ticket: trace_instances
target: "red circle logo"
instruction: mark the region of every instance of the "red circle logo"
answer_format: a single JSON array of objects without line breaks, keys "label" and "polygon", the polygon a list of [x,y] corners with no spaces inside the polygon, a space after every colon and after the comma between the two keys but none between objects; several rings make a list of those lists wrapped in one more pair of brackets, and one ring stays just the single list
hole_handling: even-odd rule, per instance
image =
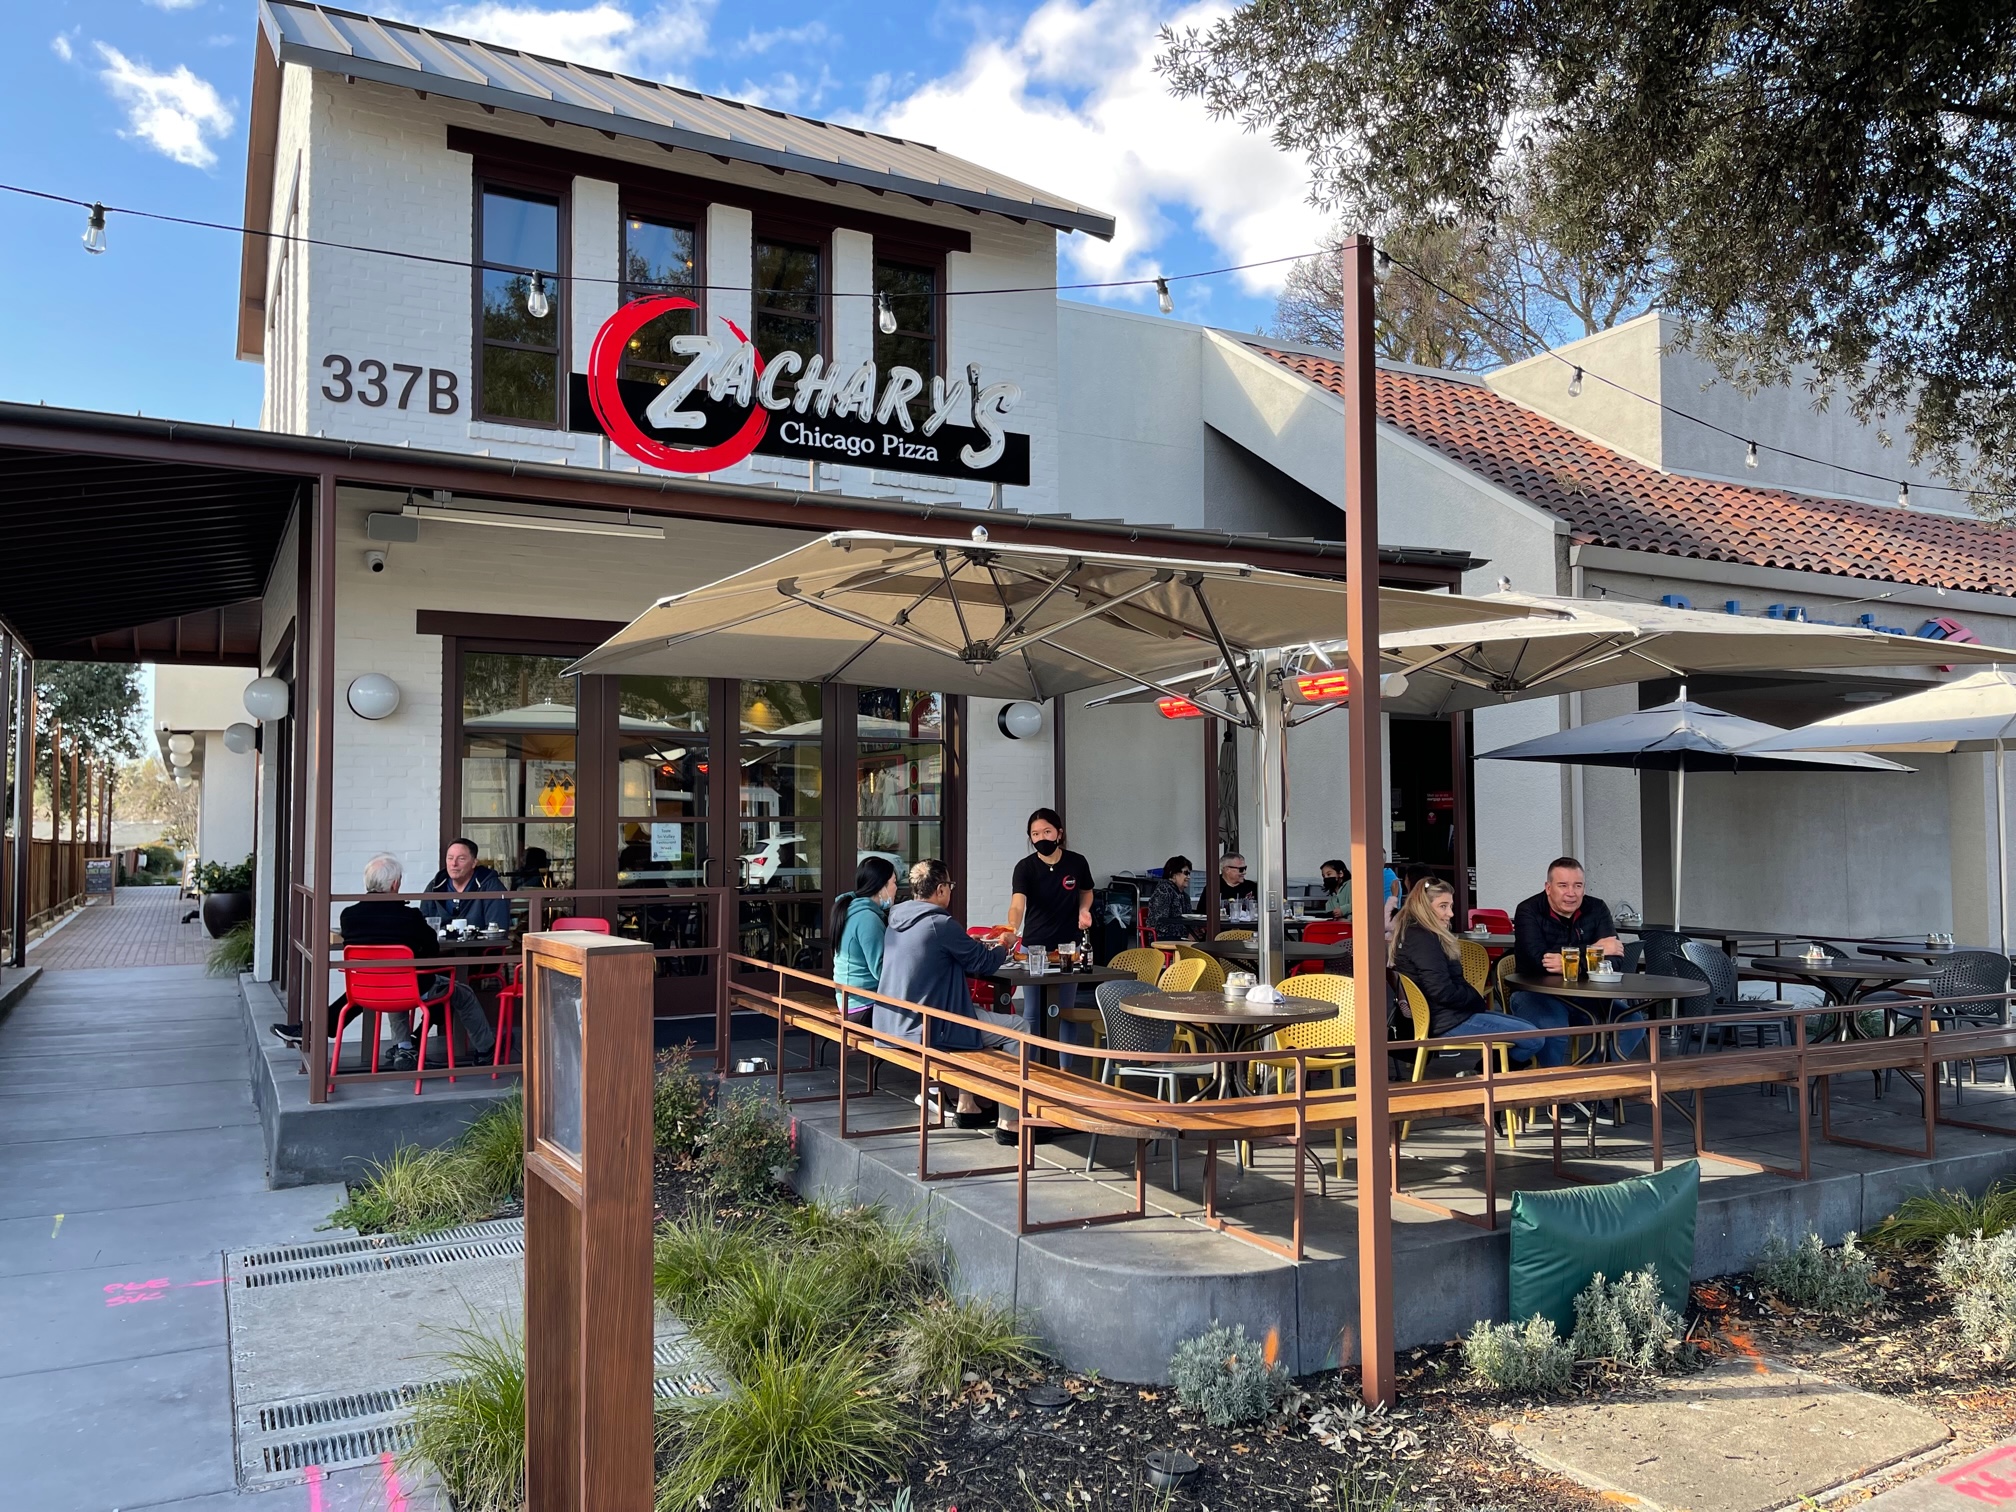
[{"label": "red circle logo", "polygon": [[[656,468],[685,473],[706,473],[724,469],[748,457],[767,430],[768,412],[754,403],[749,418],[732,437],[711,447],[675,448],[648,436],[631,416],[621,398],[617,381],[623,356],[632,337],[655,317],[676,310],[699,310],[695,302],[675,295],[634,300],[620,308],[600,329],[591,352],[588,379],[589,399],[602,430],[625,452]],[[723,322],[739,341],[748,341],[743,331],[724,317]],[[754,358],[756,376],[761,377],[764,365],[759,353]]]}]

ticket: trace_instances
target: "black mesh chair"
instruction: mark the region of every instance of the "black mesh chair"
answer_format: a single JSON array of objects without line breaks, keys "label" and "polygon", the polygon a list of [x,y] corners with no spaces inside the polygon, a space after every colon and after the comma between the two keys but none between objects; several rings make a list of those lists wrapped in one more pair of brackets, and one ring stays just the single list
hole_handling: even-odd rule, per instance
[{"label": "black mesh chair", "polygon": [[1690,975],[1678,969],[1685,959],[1682,948],[1688,943],[1687,936],[1674,931],[1646,930],[1640,936],[1642,970],[1652,975]]},{"label": "black mesh chair", "polygon": [[[1998,996],[1968,1000],[1973,993],[1998,994],[2008,991],[2011,966],[2009,957],[1986,951],[1957,951],[1945,957],[1943,966],[1931,979],[1923,997],[1962,999],[1930,1008],[1935,1023],[1978,1026],[2009,1022],[2008,1001]],[[1901,1023],[1907,1032],[1922,1032],[1926,1007],[1914,997],[1889,991],[1870,994],[1863,1002],[1882,1008],[1887,1033],[1896,1033]],[[2016,1088],[2016,1056],[2004,1056],[2005,1073]],[[1957,1062],[1951,1066],[1956,1098],[1960,1088],[1960,1070]],[[1966,1062],[1978,1083],[1978,1062]],[[1887,1070],[1881,1074],[1886,1089],[1891,1072]]]},{"label": "black mesh chair", "polygon": [[[1169,1020],[1145,1017],[1126,1010],[1126,999],[1158,990],[1152,983],[1122,980],[1099,983],[1095,995],[1108,1051],[1162,1055],[1172,1051],[1177,1024]],[[1119,1085],[1128,1080],[1153,1082],[1158,1098],[1173,1103],[1181,1100],[1181,1079],[1209,1080],[1216,1072],[1212,1063],[1152,1062],[1134,1065],[1111,1057],[1102,1060],[1101,1080]],[[1180,1147],[1175,1137],[1169,1137],[1173,1190],[1180,1190]],[[1089,1138],[1086,1170],[1091,1171],[1096,1155],[1097,1135]]]},{"label": "black mesh chair", "polygon": [[[1681,1016],[1696,1017],[1760,1010],[1760,1001],[1743,999],[1736,962],[1717,946],[1701,939],[1683,942],[1677,974],[1700,980],[1710,988],[1707,997],[1682,1000],[1679,1005]],[[1743,1048],[1746,1044],[1783,1046],[1793,1043],[1795,1033],[1789,1020],[1759,1020],[1745,1024],[1714,1024],[1697,1026],[1704,1051],[1711,1047]],[[1790,1102],[1792,1088],[1783,1087]],[[1762,1085],[1765,1092],[1772,1090],[1769,1084]]]}]

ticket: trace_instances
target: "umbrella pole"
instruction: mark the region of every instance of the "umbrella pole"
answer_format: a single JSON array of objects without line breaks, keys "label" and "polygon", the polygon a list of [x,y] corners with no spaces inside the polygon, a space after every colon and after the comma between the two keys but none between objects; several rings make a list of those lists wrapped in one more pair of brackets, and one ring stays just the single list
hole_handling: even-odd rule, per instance
[{"label": "umbrella pole", "polygon": [[2008,865],[2006,856],[2007,840],[2005,802],[2005,780],[2004,743],[1998,738],[1995,743],[1994,756],[1996,771],[1996,838],[1999,934],[1999,950],[2006,955],[2009,947]]},{"label": "umbrella pole", "polygon": [[1268,651],[1257,658],[1255,691],[1260,713],[1254,761],[1258,802],[1257,849],[1259,905],[1257,922],[1258,972],[1261,981],[1270,984],[1278,979],[1285,943],[1284,905],[1285,885],[1283,753],[1285,749],[1285,707],[1277,681],[1282,659],[1279,651]]},{"label": "umbrella pole", "polygon": [[1686,767],[1682,764],[1677,771],[1677,794],[1675,808],[1673,838],[1673,875],[1672,888],[1673,926],[1676,931],[1681,928],[1681,897],[1683,874],[1684,816]]}]

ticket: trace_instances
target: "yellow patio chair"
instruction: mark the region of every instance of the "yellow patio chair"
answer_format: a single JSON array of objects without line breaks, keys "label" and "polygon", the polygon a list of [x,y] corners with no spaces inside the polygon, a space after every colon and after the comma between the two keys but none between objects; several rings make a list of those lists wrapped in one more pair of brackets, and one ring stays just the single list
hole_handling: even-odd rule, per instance
[{"label": "yellow patio chair", "polygon": [[1165,968],[1156,984],[1162,992],[1183,992],[1199,990],[1197,985],[1202,974],[1202,966],[1198,961],[1180,960]]},{"label": "yellow patio chair", "polygon": [[1496,963],[1488,989],[1478,989],[1496,1011],[1509,1014],[1509,1000],[1510,990],[1505,980],[1516,968],[1515,954],[1508,950]]},{"label": "yellow patio chair", "polygon": [[1253,940],[1256,936],[1255,930],[1220,930],[1215,938],[1222,940]]},{"label": "yellow patio chair", "polygon": [[1138,980],[1151,985],[1158,984],[1166,965],[1161,951],[1145,947],[1137,947],[1121,951],[1112,958],[1109,964],[1113,969],[1132,972]]},{"label": "yellow patio chair", "polygon": [[[1424,993],[1411,978],[1403,974],[1397,974],[1412,1022],[1412,1038],[1422,1041],[1430,1037],[1431,1009]],[[1493,1040],[1470,1045],[1450,1045],[1442,1048],[1455,1051],[1474,1050],[1481,1054],[1497,1051],[1500,1072],[1510,1072],[1509,1042]],[[1417,1046],[1411,1081],[1418,1083],[1424,1080],[1429,1051],[1426,1045]],[[1508,1109],[1504,1112],[1506,1137],[1510,1148],[1516,1151],[1517,1116],[1514,1110]],[[1402,1121],[1400,1140],[1405,1141],[1411,1127],[1411,1120]]]},{"label": "yellow patio chair", "polygon": [[[1301,1062],[1310,1074],[1329,1072],[1334,1087],[1342,1088],[1342,1071],[1352,1065],[1355,1040],[1354,985],[1350,978],[1332,973],[1307,973],[1284,980],[1278,988],[1284,997],[1307,999],[1330,1004],[1339,1009],[1335,1017],[1284,1027],[1273,1036],[1274,1048],[1303,1050],[1336,1049],[1346,1053],[1308,1057]],[[1270,1067],[1282,1080],[1298,1066],[1296,1059],[1256,1061]],[[1334,1130],[1334,1154],[1337,1174],[1342,1178],[1343,1142],[1341,1125]]]},{"label": "yellow patio chair", "polygon": [[1469,985],[1488,1001],[1492,995],[1492,962],[1489,951],[1483,944],[1473,940],[1458,939],[1462,973]]},{"label": "yellow patio chair", "polygon": [[[1171,964],[1193,961],[1199,964],[1200,973],[1190,990],[1207,991],[1222,991],[1225,980],[1224,966],[1218,959],[1190,944],[1178,942],[1175,946],[1175,957]],[[1178,1025],[1173,1048],[1191,1054],[1202,1053],[1193,1030],[1188,1025]]]}]

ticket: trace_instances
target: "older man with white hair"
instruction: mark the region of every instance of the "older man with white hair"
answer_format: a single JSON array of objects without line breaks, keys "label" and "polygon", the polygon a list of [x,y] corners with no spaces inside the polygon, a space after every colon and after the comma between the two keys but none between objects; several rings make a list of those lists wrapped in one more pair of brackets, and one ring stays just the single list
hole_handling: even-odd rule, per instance
[{"label": "older man with white hair", "polygon": [[[395,856],[380,853],[365,864],[363,889],[373,896],[343,909],[338,922],[344,945],[402,945],[410,948],[417,960],[437,954],[438,944],[433,928],[419,910],[393,896],[403,882],[403,866]],[[496,1038],[474,990],[457,980],[450,999],[458,1062],[488,1057]],[[417,1066],[418,1048],[410,1038],[410,1019],[392,1053],[392,1070],[409,1070]],[[423,977],[420,984],[423,996],[434,997],[442,991],[442,975]]]}]

